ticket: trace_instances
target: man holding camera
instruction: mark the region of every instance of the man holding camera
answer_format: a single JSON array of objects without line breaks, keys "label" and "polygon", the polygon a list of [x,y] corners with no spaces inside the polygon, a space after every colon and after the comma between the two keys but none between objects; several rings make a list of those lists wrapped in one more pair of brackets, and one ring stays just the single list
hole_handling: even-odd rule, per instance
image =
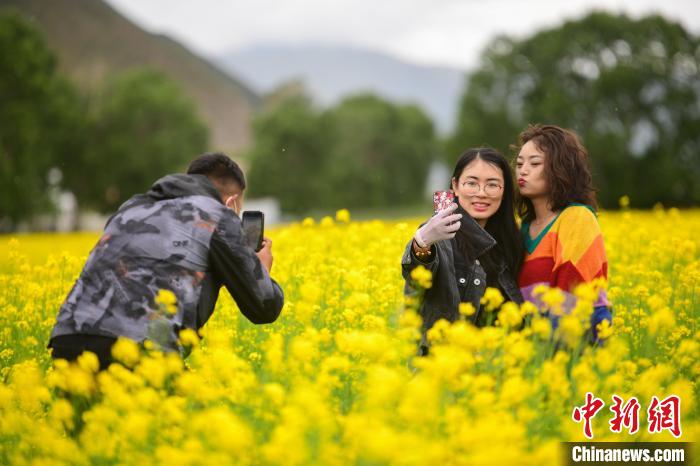
[{"label": "man holding camera", "polygon": [[[123,204],[108,221],[102,236],[92,251],[80,276],[59,311],[49,344],[54,359],[74,360],[84,351],[91,351],[98,355],[101,370],[111,363],[111,348],[119,336],[140,342],[158,335],[156,343],[164,350],[179,350],[178,331],[187,328],[196,330],[202,327],[213,313],[221,286],[225,286],[244,315],[255,324],[271,323],[279,317],[284,301],[282,288],[269,276],[273,261],[271,240],[264,238],[258,253],[246,242],[239,217],[246,185],[243,173],[239,166],[223,153],[207,153],[191,162],[187,174],[168,175],[157,181],[147,193],[136,195]],[[171,300],[165,311],[156,298],[164,289]]]}]

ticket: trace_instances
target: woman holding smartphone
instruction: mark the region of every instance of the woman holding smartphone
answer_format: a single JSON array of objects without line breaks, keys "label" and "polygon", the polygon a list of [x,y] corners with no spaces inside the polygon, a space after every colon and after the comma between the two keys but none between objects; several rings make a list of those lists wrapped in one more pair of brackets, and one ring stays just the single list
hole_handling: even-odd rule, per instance
[{"label": "woman holding smartphone", "polygon": [[420,227],[406,247],[402,260],[402,269],[408,294],[415,288],[410,274],[420,264],[430,270],[433,277],[433,286],[426,290],[418,310],[423,320],[423,338],[421,342],[421,354],[428,354],[428,344],[425,335],[438,319],[445,319],[454,323],[459,317],[459,303],[471,303],[475,310],[470,320],[477,326],[487,325],[487,315],[481,308],[480,301],[487,287],[498,288],[506,299],[521,304],[522,298],[516,280],[523,258],[523,246],[514,215],[514,187],[508,163],[501,154],[490,148],[470,149],[459,157],[450,183],[456,200],[446,208],[440,210]]},{"label": "woman holding smartphone", "polygon": [[[574,132],[553,125],[531,125],[519,135],[519,151],[516,161],[516,174],[519,190],[517,202],[519,214],[522,219],[521,229],[526,251],[526,256],[518,279],[523,297],[542,308],[542,304],[532,293],[539,284],[560,288],[565,293],[565,301],[562,306],[563,313],[570,312],[576,304],[576,299],[572,292],[576,285],[600,278],[607,280],[608,265],[602,236],[596,214],[597,204],[587,160],[588,153]],[[594,304],[594,311],[591,318],[592,339],[597,341],[597,325],[604,320],[611,321],[610,304],[603,288]],[[558,324],[557,318],[553,316],[553,327]]]}]

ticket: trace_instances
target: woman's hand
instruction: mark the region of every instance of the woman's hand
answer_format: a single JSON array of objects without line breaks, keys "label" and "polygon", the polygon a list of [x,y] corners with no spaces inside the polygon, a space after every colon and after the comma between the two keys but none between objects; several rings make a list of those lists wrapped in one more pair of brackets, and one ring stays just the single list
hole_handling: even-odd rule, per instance
[{"label": "woman's hand", "polygon": [[453,239],[460,227],[460,220],[463,214],[452,214],[457,208],[457,202],[453,204],[434,215],[428,222],[418,229],[414,237],[418,246],[422,248],[426,248],[439,241],[444,240]]}]

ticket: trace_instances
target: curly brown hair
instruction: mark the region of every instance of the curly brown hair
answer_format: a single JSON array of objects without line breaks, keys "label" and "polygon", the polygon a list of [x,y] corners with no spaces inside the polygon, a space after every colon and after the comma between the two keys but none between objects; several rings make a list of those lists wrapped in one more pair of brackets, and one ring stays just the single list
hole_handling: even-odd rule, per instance
[{"label": "curly brown hair", "polygon": [[[560,211],[571,203],[578,203],[587,205],[597,210],[596,194],[592,182],[592,178],[588,162],[588,154],[579,137],[574,131],[553,125],[530,124],[524,131],[520,133],[517,146],[513,146],[516,155],[514,163],[520,150],[528,141],[533,141],[539,150],[546,154],[544,166],[544,175],[550,191],[549,195],[550,207],[553,211]],[[516,198],[516,203],[519,216],[526,221],[532,221],[534,217],[534,210],[531,200],[517,193]]]}]

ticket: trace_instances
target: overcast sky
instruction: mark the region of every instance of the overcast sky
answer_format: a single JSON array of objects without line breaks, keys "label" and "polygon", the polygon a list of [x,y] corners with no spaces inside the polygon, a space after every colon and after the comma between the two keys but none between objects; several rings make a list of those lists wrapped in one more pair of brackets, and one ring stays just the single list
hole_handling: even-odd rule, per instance
[{"label": "overcast sky", "polygon": [[678,21],[696,34],[700,33],[700,1],[695,0],[431,0],[144,0],[107,0],[120,12],[150,32],[168,34],[200,54],[211,56],[258,43],[296,43],[313,42],[354,45],[386,52],[410,62],[469,68],[477,63],[479,52],[493,36],[503,33],[524,37],[543,27],[556,25],[565,19],[580,17],[592,8],[627,13],[635,18],[655,11]]}]

